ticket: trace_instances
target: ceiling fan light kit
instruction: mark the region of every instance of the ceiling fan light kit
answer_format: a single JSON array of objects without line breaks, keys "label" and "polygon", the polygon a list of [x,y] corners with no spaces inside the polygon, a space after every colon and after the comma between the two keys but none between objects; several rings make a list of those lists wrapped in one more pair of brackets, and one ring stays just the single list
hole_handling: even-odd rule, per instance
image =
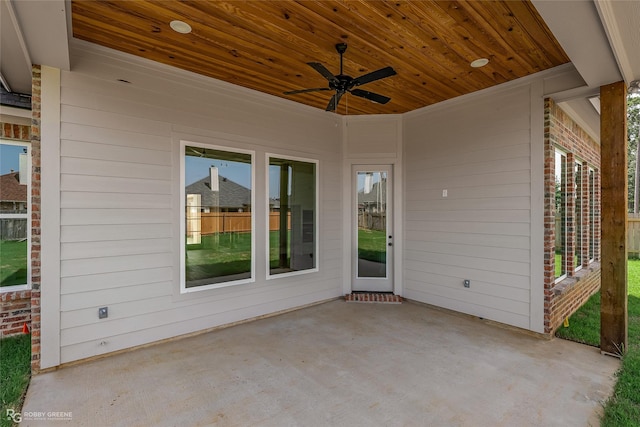
[{"label": "ceiling fan light kit", "polygon": [[290,95],[313,92],[324,91],[335,91],[328,104],[326,110],[335,112],[338,104],[343,95],[347,93],[381,104],[385,104],[390,101],[390,98],[373,92],[359,89],[356,87],[398,74],[393,68],[388,66],[361,76],[354,78],[343,73],[343,55],[347,49],[347,44],[343,43],[335,44],[336,50],[340,56],[340,73],[334,76],[325,66],[318,62],[308,62],[307,64],[328,80],[328,87],[304,89],[284,92],[285,95]]}]

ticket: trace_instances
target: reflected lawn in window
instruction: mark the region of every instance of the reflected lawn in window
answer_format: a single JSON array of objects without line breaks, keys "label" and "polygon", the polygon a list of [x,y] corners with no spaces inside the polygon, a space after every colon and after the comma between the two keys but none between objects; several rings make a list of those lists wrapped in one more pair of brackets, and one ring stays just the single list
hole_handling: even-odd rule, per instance
[{"label": "reflected lawn in window", "polygon": [[560,253],[556,253],[555,256],[555,278],[559,277],[563,274],[562,259],[562,254]]},{"label": "reflected lawn in window", "polygon": [[385,262],[386,258],[386,237],[384,231],[376,230],[372,230],[360,228],[358,231],[358,258],[375,262]]},{"label": "reflected lawn in window", "polygon": [[[279,253],[280,231],[270,231],[269,236],[270,243],[269,246],[270,250],[269,259],[270,265],[270,269],[273,270],[278,269],[280,261],[279,257]],[[291,256],[290,251],[290,246],[287,246],[287,265],[290,265],[290,260]],[[287,239],[289,242],[291,238],[291,231],[289,229],[287,233],[288,238]]]},{"label": "reflected lawn in window", "polygon": [[[197,282],[208,278],[224,276],[233,276],[234,281],[240,275],[244,275],[244,279],[250,277],[251,255],[251,233],[222,233],[202,236],[202,243],[198,245],[187,245],[186,272],[187,287],[195,286]],[[279,240],[279,231],[271,231],[269,238],[271,243],[270,260],[270,267],[277,268],[279,261],[279,257],[277,244]]]},{"label": "reflected lawn in window", "polygon": [[5,286],[22,285],[27,284],[27,240],[19,241],[0,240],[0,286]]},{"label": "reflected lawn in window", "polygon": [[244,233],[232,232],[230,233],[219,233],[201,236],[201,244],[193,245],[187,245],[186,258],[186,275],[187,287],[200,285],[199,281],[211,278],[211,283],[221,282],[251,277],[251,233]]}]

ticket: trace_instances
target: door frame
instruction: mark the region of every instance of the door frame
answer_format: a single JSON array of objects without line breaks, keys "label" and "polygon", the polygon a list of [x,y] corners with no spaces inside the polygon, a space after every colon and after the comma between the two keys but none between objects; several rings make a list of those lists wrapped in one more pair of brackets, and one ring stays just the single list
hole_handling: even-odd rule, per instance
[{"label": "door frame", "polygon": [[343,165],[343,201],[342,205],[343,231],[343,279],[342,294],[346,295],[352,293],[353,264],[352,260],[353,236],[352,230],[353,214],[353,196],[352,192],[353,184],[352,170],[354,165],[369,167],[391,166],[393,177],[393,198],[392,202],[393,216],[393,243],[394,253],[392,263],[392,272],[393,294],[403,296],[403,268],[404,246],[404,195],[403,191],[404,185],[404,174],[400,158],[381,156],[378,158],[345,158]]},{"label": "door frame", "polygon": [[[394,182],[393,165],[368,165],[353,164],[351,172],[352,183],[351,186],[351,201],[352,219],[350,225],[350,231],[352,239],[352,248],[350,254],[352,265],[352,291],[378,292],[393,292],[394,288],[393,266],[394,254],[394,234],[393,221],[394,217],[393,194],[393,186]],[[385,258],[386,273],[384,277],[358,277],[359,269],[358,246],[359,242],[358,207],[358,174],[367,172],[381,172],[387,174],[387,181],[385,195],[385,203],[387,207],[385,225]]]}]

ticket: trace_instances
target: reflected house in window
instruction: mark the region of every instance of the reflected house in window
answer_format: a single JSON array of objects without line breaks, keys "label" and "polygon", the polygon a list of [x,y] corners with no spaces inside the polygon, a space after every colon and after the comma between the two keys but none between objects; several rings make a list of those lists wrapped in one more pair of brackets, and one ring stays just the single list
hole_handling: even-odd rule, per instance
[{"label": "reflected house in window", "polygon": [[230,232],[251,232],[251,190],[219,174],[217,168],[212,167],[209,175],[185,187],[186,199],[186,222],[187,244],[200,244],[202,235]]},{"label": "reflected house in window", "polygon": [[386,176],[382,176],[376,183],[372,174],[366,173],[364,177],[364,186],[358,190],[358,227],[371,230],[385,230],[387,203],[387,181]]},{"label": "reflected house in window", "polygon": [[20,182],[20,176],[19,172],[12,172],[0,176],[0,210],[4,213],[27,213],[27,188],[26,181],[23,183]]},{"label": "reflected house in window", "polygon": [[[0,176],[0,215],[3,215],[0,219],[0,240],[22,241],[27,239],[27,220],[26,216],[28,207],[27,202],[27,187],[26,180],[22,185],[20,182],[20,172],[12,172]],[[3,217],[6,213],[10,217]]]}]

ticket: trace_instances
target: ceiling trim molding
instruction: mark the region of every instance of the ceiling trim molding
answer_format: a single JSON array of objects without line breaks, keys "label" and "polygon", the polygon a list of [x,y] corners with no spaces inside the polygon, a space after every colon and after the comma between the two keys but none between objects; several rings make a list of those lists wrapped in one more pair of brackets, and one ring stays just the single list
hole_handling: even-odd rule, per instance
[{"label": "ceiling trim molding", "polygon": [[20,45],[21,50],[24,56],[24,58],[30,69],[32,62],[24,37],[21,27],[19,23],[11,0],[2,0],[6,6],[17,37]]},{"label": "ceiling trim molding", "polygon": [[575,69],[573,63],[568,63],[559,66],[504,83],[474,92],[447,100],[418,109],[404,113],[402,117],[411,118],[422,115],[436,109],[450,108],[473,99],[499,93],[516,88],[529,85],[534,81],[543,80],[552,76],[562,74],[572,69]]}]

